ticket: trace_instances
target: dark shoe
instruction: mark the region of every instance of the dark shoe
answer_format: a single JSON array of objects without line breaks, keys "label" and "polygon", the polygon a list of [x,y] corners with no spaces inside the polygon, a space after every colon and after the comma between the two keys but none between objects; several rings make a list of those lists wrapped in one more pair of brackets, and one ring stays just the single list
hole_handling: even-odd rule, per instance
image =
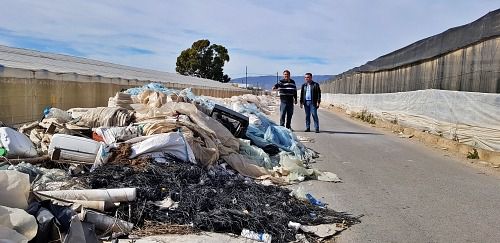
[{"label": "dark shoe", "polygon": [[308,128],[303,132],[310,132],[310,129]]},{"label": "dark shoe", "polygon": [[320,131],[319,130],[315,130],[315,133],[320,133]]}]

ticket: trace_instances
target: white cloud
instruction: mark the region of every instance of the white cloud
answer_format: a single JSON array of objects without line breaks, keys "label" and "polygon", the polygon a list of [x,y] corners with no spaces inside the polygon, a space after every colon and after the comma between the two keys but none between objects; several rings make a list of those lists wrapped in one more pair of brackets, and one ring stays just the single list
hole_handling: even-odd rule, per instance
[{"label": "white cloud", "polygon": [[[482,0],[474,1],[433,1],[429,0],[375,1],[348,0],[342,1],[317,0],[311,1],[245,1],[241,0],[225,1],[146,0],[142,1],[100,1],[68,0],[36,1],[19,0],[4,2],[0,11],[0,43],[27,48],[30,43],[16,42],[14,37],[5,41],[2,36],[5,31],[19,38],[32,38],[60,43],[86,57],[128,65],[174,72],[176,58],[181,51],[189,47],[193,41],[207,37],[211,42],[223,45],[229,49],[231,60],[224,68],[234,78],[243,76],[246,65],[252,73],[271,74],[288,67],[294,73],[301,74],[308,71],[319,74],[336,74],[431,35],[439,33],[449,28],[468,23],[496,8],[495,1]],[[127,49],[146,50],[146,53],[126,53]],[[317,63],[297,60],[313,60],[317,58],[327,63]]]}]

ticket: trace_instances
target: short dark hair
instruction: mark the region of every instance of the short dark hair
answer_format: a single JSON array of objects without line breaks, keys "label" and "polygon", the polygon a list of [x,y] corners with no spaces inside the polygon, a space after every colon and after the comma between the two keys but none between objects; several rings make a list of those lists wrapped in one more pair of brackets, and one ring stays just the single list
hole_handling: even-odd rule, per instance
[{"label": "short dark hair", "polygon": [[308,72],[309,73],[305,73],[305,76],[307,76],[307,75],[312,77],[313,76],[312,73]]},{"label": "short dark hair", "polygon": [[283,73],[288,73],[290,76],[290,71],[288,70],[284,70]]}]

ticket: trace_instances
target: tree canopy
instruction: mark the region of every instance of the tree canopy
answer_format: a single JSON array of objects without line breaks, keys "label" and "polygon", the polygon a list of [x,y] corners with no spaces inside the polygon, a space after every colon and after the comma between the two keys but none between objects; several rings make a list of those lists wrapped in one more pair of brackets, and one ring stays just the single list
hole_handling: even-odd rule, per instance
[{"label": "tree canopy", "polygon": [[177,58],[176,67],[176,71],[180,74],[210,79],[226,83],[230,81],[231,78],[227,75],[223,73],[223,67],[225,62],[229,62],[229,55],[227,50],[224,46],[215,44],[211,45],[209,40],[198,40],[192,44],[191,48],[183,50]]}]

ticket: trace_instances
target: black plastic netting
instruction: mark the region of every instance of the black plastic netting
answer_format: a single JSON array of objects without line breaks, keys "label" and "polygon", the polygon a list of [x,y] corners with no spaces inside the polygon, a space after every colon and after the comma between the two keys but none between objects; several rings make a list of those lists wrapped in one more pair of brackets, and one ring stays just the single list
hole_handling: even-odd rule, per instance
[{"label": "black plastic netting", "polygon": [[[264,186],[242,176],[229,173],[223,169],[207,171],[195,165],[178,162],[174,162],[167,164],[161,164],[149,163],[146,167],[139,170],[133,167],[125,165],[109,165],[99,168],[92,173],[83,176],[79,179],[92,188],[107,188],[136,187],[138,191],[138,199],[129,205],[122,205],[118,210],[118,214],[122,219],[130,221],[140,228],[145,220],[165,223],[175,225],[186,225],[191,224],[198,230],[231,233],[239,234],[245,228],[258,232],[265,232],[271,234],[274,242],[294,241],[297,232],[287,227],[289,220],[306,225],[314,225],[330,223],[342,223],[347,226],[359,223],[359,219],[348,214],[318,207],[299,200],[289,195],[291,190],[275,186]],[[169,196],[178,203],[178,207],[174,209],[160,210],[158,206],[152,204],[151,201],[160,201]],[[129,207],[131,207],[131,218],[129,218]]]}]

